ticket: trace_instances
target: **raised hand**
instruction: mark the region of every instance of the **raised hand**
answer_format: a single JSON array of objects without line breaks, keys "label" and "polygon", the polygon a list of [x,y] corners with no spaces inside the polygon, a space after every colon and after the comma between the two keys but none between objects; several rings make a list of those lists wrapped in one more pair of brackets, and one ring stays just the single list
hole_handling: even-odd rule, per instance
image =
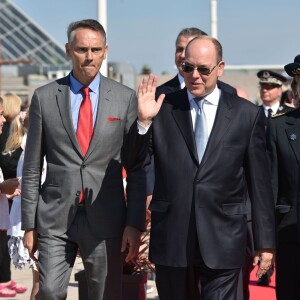
[{"label": "raised hand", "polygon": [[161,94],[157,100],[155,100],[155,93],[157,85],[157,78],[154,74],[150,74],[149,77],[144,77],[142,81],[138,88],[138,120],[140,124],[146,127],[151,123],[153,118],[156,116],[160,109],[165,96],[164,94]]}]

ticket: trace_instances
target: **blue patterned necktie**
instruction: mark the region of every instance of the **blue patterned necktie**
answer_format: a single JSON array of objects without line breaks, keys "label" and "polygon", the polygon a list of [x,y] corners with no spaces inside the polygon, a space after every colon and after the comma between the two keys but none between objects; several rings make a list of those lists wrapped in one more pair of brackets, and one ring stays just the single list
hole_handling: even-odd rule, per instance
[{"label": "blue patterned necktie", "polygon": [[204,99],[194,98],[194,100],[198,107],[198,111],[196,115],[195,130],[195,138],[197,149],[199,164],[201,163],[202,158],[204,154],[208,139],[208,135],[207,124],[204,110],[203,109]]}]

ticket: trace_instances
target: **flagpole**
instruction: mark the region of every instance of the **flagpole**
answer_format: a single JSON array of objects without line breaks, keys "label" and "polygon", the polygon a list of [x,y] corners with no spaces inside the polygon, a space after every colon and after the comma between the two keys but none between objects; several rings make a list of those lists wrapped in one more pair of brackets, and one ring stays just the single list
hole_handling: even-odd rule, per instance
[{"label": "flagpole", "polygon": [[[98,0],[98,20],[104,28],[107,35],[107,0]],[[101,74],[105,76],[107,76],[107,58],[104,60],[103,61],[101,69]]]},{"label": "flagpole", "polygon": [[217,39],[218,35],[217,30],[217,0],[211,0],[211,36]]}]

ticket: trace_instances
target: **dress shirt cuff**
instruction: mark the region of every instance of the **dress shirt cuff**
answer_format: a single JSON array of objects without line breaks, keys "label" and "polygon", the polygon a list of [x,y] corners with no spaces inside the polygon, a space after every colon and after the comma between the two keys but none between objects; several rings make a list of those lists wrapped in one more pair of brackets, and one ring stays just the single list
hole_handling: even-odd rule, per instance
[{"label": "dress shirt cuff", "polygon": [[145,127],[138,122],[140,121],[137,121],[138,133],[141,135],[145,135],[148,131],[152,123],[152,122]]}]

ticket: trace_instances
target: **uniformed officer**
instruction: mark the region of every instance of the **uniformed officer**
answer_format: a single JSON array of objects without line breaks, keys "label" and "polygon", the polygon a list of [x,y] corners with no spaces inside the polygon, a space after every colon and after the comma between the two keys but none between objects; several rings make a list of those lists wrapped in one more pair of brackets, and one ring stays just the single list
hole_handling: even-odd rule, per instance
[{"label": "uniformed officer", "polygon": [[[275,72],[271,70],[262,70],[257,73],[257,77],[259,78],[260,94],[261,99],[263,103],[262,108],[264,111],[266,118],[265,122],[266,130],[271,117],[277,114],[283,114],[294,109],[286,105],[282,105],[280,104],[282,92],[283,92],[282,87],[283,83],[287,81],[287,78],[279,73]],[[257,281],[257,285],[264,286],[268,286],[271,280],[270,278],[274,271],[273,267],[264,275]]]},{"label": "uniformed officer", "polygon": [[[300,92],[300,55],[297,55],[293,63],[285,65],[285,70],[289,76],[294,77],[291,86],[295,101],[295,106],[299,108],[285,114],[279,114],[271,119],[268,125],[267,140],[267,146],[271,161],[273,190],[275,199],[276,209],[276,232],[277,236],[276,263],[276,296],[277,300],[296,300],[300,299],[300,286],[299,282],[300,274],[300,248],[299,231],[297,221],[300,223],[299,205],[300,189],[299,183],[300,147],[300,110],[299,106]],[[297,189],[298,191],[298,203],[297,200]]]},{"label": "uniformed officer", "polygon": [[285,105],[280,105],[280,103],[282,92],[282,87],[283,83],[287,81],[286,77],[280,74],[270,70],[262,70],[257,73],[257,77],[259,78],[260,92],[260,96],[263,103],[262,105],[266,118],[266,124],[271,116],[278,113],[285,113],[291,110],[291,108]]}]

